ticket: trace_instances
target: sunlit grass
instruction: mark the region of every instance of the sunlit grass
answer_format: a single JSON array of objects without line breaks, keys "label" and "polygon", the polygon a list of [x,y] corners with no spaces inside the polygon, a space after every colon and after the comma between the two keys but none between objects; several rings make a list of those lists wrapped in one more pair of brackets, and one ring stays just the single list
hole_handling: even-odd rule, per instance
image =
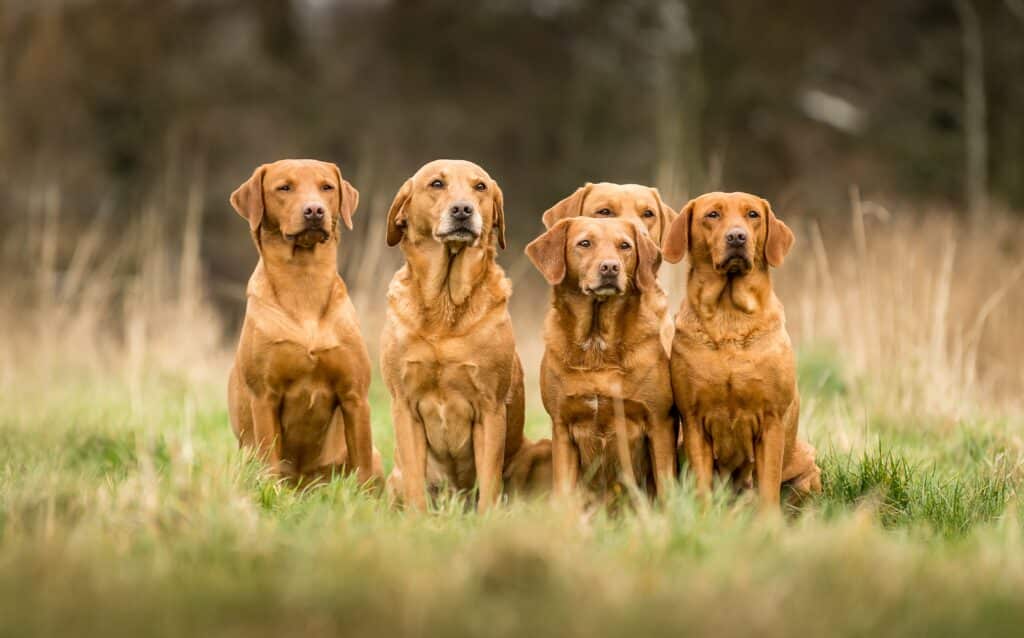
[{"label": "sunlit grass", "polygon": [[[639,505],[626,511],[581,513],[540,502],[515,502],[485,517],[466,510],[458,500],[441,501],[429,516],[402,514],[346,477],[306,490],[291,489],[269,477],[234,444],[219,384],[176,382],[156,375],[141,386],[142,403],[133,407],[130,388],[106,378],[83,376],[67,387],[23,388],[19,404],[0,423],[0,633],[22,636],[56,633],[122,635],[210,634],[303,635],[610,635],[855,634],[996,632],[1024,619],[1016,600],[1024,585],[1024,557],[1016,493],[1020,485],[1019,422],[948,424],[924,419],[905,432],[882,414],[868,417],[871,443],[840,450],[816,439],[828,424],[806,422],[806,430],[821,449],[826,493],[776,524],[760,523],[750,500],[720,493],[707,507],[694,501],[686,483],[662,506]],[[805,401],[850,401],[841,372],[823,384],[821,370],[842,367],[818,353],[800,363]],[[373,406],[376,441],[390,462],[392,441],[386,393],[375,381]],[[531,423],[542,424],[544,414],[530,413]]]}]

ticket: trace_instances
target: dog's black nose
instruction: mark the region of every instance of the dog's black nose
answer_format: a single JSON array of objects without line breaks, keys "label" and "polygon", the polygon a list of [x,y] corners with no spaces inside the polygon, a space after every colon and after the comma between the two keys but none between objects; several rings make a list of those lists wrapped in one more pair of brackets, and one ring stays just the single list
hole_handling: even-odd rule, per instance
[{"label": "dog's black nose", "polygon": [[451,206],[450,211],[451,216],[455,219],[461,221],[468,219],[474,214],[475,208],[473,204],[468,202],[460,201]]},{"label": "dog's black nose", "polygon": [[318,204],[307,204],[303,210],[303,215],[306,220],[314,221],[315,220],[322,220],[325,214],[323,206]]},{"label": "dog's black nose", "polygon": [[619,274],[621,267],[621,262],[614,260],[604,260],[599,265],[599,270],[602,276],[613,276]]},{"label": "dog's black nose", "polygon": [[726,242],[729,247],[739,247],[745,245],[747,238],[747,234],[744,230],[736,228],[729,231],[726,235]]}]

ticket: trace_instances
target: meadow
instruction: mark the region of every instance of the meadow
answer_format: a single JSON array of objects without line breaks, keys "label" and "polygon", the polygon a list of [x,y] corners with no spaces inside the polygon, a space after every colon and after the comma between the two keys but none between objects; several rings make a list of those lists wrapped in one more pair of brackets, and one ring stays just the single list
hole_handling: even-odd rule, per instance
[{"label": "meadow", "polygon": [[[0,636],[71,635],[487,635],[498,636],[667,635],[988,635],[1017,633],[1024,622],[1024,518],[1018,493],[1024,482],[1024,366],[1024,252],[1009,239],[1021,233],[1021,218],[995,212],[969,222],[947,211],[889,210],[853,196],[850,210],[827,222],[787,217],[798,236],[796,250],[775,278],[798,350],[803,435],[818,448],[825,493],[775,522],[757,519],[751,500],[718,493],[707,508],[696,504],[685,478],[663,506],[639,502],[620,512],[582,512],[537,501],[512,502],[485,516],[466,511],[458,499],[445,500],[427,515],[404,514],[345,478],[303,491],[279,484],[238,449],[227,422],[224,385],[236,334],[209,304],[198,254],[200,212],[191,209],[173,226],[155,210],[117,230],[101,222],[74,238],[62,233],[58,206],[40,202],[39,223],[13,229],[0,250],[8,275],[0,300]],[[511,310],[528,375],[528,431],[536,437],[550,430],[536,391],[542,287],[517,250],[500,256],[518,290]],[[380,301],[394,265],[377,245],[349,245],[342,239],[342,262],[372,351],[376,346]],[[374,439],[390,468],[393,444],[386,389],[377,379],[372,386]],[[662,275],[675,300],[682,286],[681,268]]]}]

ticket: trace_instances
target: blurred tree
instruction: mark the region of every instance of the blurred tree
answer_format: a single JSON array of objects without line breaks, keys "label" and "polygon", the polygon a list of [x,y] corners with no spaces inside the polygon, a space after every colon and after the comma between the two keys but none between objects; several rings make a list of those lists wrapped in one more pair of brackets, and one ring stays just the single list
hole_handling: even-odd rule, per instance
[{"label": "blurred tree", "polygon": [[[0,0],[0,174],[10,183],[55,182],[66,190],[64,220],[88,220],[104,201],[138,207],[159,198],[169,208],[200,166],[206,173],[206,205],[204,257],[215,276],[239,281],[250,266],[251,252],[243,242],[221,241],[237,231],[223,200],[256,163],[287,155],[320,156],[337,161],[357,180],[367,206],[381,206],[415,167],[437,156],[463,156],[480,162],[502,181],[514,219],[513,240],[520,243],[539,229],[539,212],[581,183],[605,179],[656,183],[676,206],[693,193],[716,187],[757,191],[779,201],[784,209],[845,210],[848,185],[857,183],[866,196],[903,198],[982,208],[984,193],[995,203],[1024,208],[1024,124],[1018,114],[1024,109],[1024,28],[1020,0],[984,2],[961,0],[865,0],[857,3],[640,0],[483,0],[472,4],[451,0],[46,0]],[[32,188],[0,192],[0,215],[26,209]]]}]

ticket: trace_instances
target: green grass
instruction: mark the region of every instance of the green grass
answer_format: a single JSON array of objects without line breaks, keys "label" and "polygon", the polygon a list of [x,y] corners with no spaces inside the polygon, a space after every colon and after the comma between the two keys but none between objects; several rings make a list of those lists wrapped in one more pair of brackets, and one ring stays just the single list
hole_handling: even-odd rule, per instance
[{"label": "green grass", "polygon": [[[271,480],[237,448],[228,426],[221,384],[164,374],[147,376],[132,389],[117,378],[63,371],[52,379],[20,378],[5,387],[0,410],[0,636],[69,635],[431,635],[550,636],[621,635],[969,635],[1016,634],[1024,620],[1024,548],[1020,542],[1024,519],[1018,508],[1024,423],[1018,420],[878,413],[858,400],[857,384],[822,350],[800,357],[805,434],[818,446],[826,492],[779,523],[758,520],[750,500],[718,494],[707,508],[694,502],[685,484],[662,506],[639,505],[627,512],[583,514],[537,502],[516,502],[484,517],[468,512],[452,499],[425,516],[398,513],[345,478],[301,492]],[[373,389],[373,421],[377,443],[390,467],[392,439],[386,393],[378,382]],[[545,416],[532,409],[529,429],[543,432]]]}]

